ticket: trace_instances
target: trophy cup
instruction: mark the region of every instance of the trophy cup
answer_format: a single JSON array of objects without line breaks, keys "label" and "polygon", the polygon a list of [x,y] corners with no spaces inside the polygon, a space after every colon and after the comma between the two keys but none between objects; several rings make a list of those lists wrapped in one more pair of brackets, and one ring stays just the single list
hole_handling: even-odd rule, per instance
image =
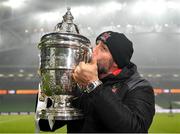
[{"label": "trophy cup", "polygon": [[[76,97],[74,94],[75,90],[79,90],[77,86],[72,77],[72,73],[76,65],[78,65],[80,61],[88,62],[91,58],[92,52],[92,48],[90,42],[90,40],[83,36],[79,34],[78,26],[73,23],[73,17],[70,11],[70,8],[68,8],[66,13],[63,17],[63,21],[55,26],[54,32],[43,35],[38,46],[40,50],[40,64],[39,68],[40,80],[38,98],[37,106],[36,111],[36,120],[43,119],[47,119],[51,128],[53,127],[55,120],[74,120],[83,118],[83,115],[80,109],[74,108],[70,101]],[[49,101],[52,103],[48,104],[48,102]]]}]

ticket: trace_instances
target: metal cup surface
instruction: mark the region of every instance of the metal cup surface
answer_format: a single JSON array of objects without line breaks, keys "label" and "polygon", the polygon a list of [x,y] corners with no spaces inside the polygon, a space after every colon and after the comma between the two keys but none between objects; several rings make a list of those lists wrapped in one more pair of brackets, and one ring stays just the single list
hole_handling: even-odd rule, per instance
[{"label": "metal cup surface", "polygon": [[41,50],[40,55],[40,74],[41,82],[40,87],[43,93],[47,96],[52,100],[52,106],[46,110],[46,114],[44,114],[44,115],[46,119],[48,115],[53,115],[56,119],[63,120],[69,120],[81,118],[83,117],[82,111],[72,106],[71,101],[72,100],[77,97],[75,93],[82,92],[77,88],[77,84],[73,81],[72,74],[75,67],[77,65],[82,61],[87,62],[91,59],[92,50],[91,48],[90,41],[85,37],[81,35],[77,34],[64,33],[60,33],[56,32],[58,33],[52,33],[44,35],[41,39],[41,41],[39,45],[39,49]]}]

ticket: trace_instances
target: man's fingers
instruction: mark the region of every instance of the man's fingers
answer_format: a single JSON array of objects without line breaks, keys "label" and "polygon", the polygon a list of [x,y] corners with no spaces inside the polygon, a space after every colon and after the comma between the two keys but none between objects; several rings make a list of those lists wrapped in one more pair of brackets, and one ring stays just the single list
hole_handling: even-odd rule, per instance
[{"label": "man's fingers", "polygon": [[85,64],[85,62],[80,62],[78,66],[81,67],[83,67]]},{"label": "man's fingers", "polygon": [[87,84],[85,79],[83,79],[80,77],[79,76],[77,73],[73,73],[73,77],[76,82],[80,85],[86,85]]},{"label": "man's fingers", "polygon": [[90,63],[91,64],[97,64],[97,58],[93,57]]},{"label": "man's fingers", "polygon": [[96,70],[97,72],[97,59],[93,58],[91,62],[90,63],[80,62],[79,65],[76,66],[73,72],[73,77],[76,82],[80,85],[87,85],[91,79],[95,79],[94,77],[98,76],[97,75]]},{"label": "man's fingers", "polygon": [[[79,83],[86,82],[86,81],[82,76],[82,70],[80,66],[77,66],[74,71],[73,76],[74,80]],[[82,64],[83,64],[83,63],[82,62]]]}]

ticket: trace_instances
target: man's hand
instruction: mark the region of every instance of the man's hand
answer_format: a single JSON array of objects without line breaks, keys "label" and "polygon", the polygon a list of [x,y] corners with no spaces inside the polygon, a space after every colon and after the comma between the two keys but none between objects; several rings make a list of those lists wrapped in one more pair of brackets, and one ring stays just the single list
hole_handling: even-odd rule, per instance
[{"label": "man's hand", "polygon": [[93,58],[91,62],[90,63],[80,62],[78,66],[77,65],[74,71],[73,76],[73,77],[76,82],[81,86],[86,86],[93,81],[100,79],[98,78],[97,65],[97,59]]}]

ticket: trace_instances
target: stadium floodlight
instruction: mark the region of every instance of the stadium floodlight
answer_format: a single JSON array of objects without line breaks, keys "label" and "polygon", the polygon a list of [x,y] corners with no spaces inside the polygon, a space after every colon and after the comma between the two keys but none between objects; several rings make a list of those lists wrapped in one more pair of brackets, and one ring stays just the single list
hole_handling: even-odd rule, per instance
[{"label": "stadium floodlight", "polygon": [[44,28],[40,28],[40,32],[44,32]]},{"label": "stadium floodlight", "polygon": [[106,3],[103,5],[102,6],[100,9],[102,11],[100,12],[111,13],[115,11],[122,10],[122,4],[114,1]]},{"label": "stadium floodlight", "polygon": [[54,11],[50,12],[45,12],[37,14],[36,17],[39,21],[43,22],[47,21],[45,22],[51,22],[49,21],[53,22],[58,20],[56,19],[58,19],[60,15],[59,12],[56,11],[52,12]]},{"label": "stadium floodlight", "polygon": [[162,75],[160,74],[156,74],[156,77],[162,77]]},{"label": "stadium floodlight", "polygon": [[122,26],[120,25],[115,26],[118,28],[119,28]]},{"label": "stadium floodlight", "polygon": [[27,0],[10,0],[3,2],[2,5],[10,7],[14,9],[17,9],[23,6]]},{"label": "stadium floodlight", "polygon": [[177,74],[173,74],[173,78],[174,77],[176,78],[180,76]]},{"label": "stadium floodlight", "polygon": [[34,77],[34,74],[30,73],[29,72],[28,77]]},{"label": "stadium floodlight", "polygon": [[133,26],[129,24],[128,25],[127,23],[126,28],[132,28]]},{"label": "stadium floodlight", "polygon": [[107,2],[93,7],[94,6],[81,6],[73,7],[72,10],[74,16],[77,17],[81,15],[96,14],[102,17],[102,15],[107,15],[109,13],[115,13],[113,12],[122,10],[122,8],[126,6],[126,4],[122,4],[118,2],[112,1],[111,2]]},{"label": "stadium floodlight", "polygon": [[88,30],[92,30],[92,29],[89,25],[87,28]]},{"label": "stadium floodlight", "polygon": [[14,77],[14,74],[8,74],[8,77]]},{"label": "stadium floodlight", "polygon": [[153,75],[151,74],[146,75],[149,77],[153,77]]},{"label": "stadium floodlight", "polygon": [[132,8],[132,10],[133,14],[134,14],[138,15],[143,13],[144,15],[144,13],[157,16],[160,15],[161,15],[165,12],[167,8],[167,4],[166,1],[162,0],[150,0],[142,1],[144,0],[140,0],[136,2]]},{"label": "stadium floodlight", "polygon": [[170,26],[168,24],[164,24],[165,28],[166,27]]},{"label": "stadium floodlight", "polygon": [[25,29],[25,33],[28,33],[29,32],[28,29]]},{"label": "stadium floodlight", "polygon": [[0,77],[5,77],[5,75],[4,74],[0,74]]},{"label": "stadium floodlight", "polygon": [[171,1],[168,1],[167,3],[167,7],[170,9],[179,9],[180,7],[180,3]]},{"label": "stadium floodlight", "polygon": [[19,72],[24,73],[24,69],[20,69]]},{"label": "stadium floodlight", "polygon": [[76,6],[78,7],[73,7],[72,10],[74,16],[77,17],[81,15],[86,15],[96,10],[92,7],[90,6]]},{"label": "stadium floodlight", "polygon": [[135,3],[132,9],[133,14],[139,15],[140,14],[144,11],[144,5],[143,1],[137,1],[139,2]]},{"label": "stadium floodlight", "polygon": [[149,0],[148,2],[147,0],[146,6],[148,13],[149,13],[153,15],[162,15],[166,10],[166,2],[163,0],[159,0],[155,1]]},{"label": "stadium floodlight", "polygon": [[21,74],[21,73],[16,76],[20,77],[24,77],[24,74]]}]

